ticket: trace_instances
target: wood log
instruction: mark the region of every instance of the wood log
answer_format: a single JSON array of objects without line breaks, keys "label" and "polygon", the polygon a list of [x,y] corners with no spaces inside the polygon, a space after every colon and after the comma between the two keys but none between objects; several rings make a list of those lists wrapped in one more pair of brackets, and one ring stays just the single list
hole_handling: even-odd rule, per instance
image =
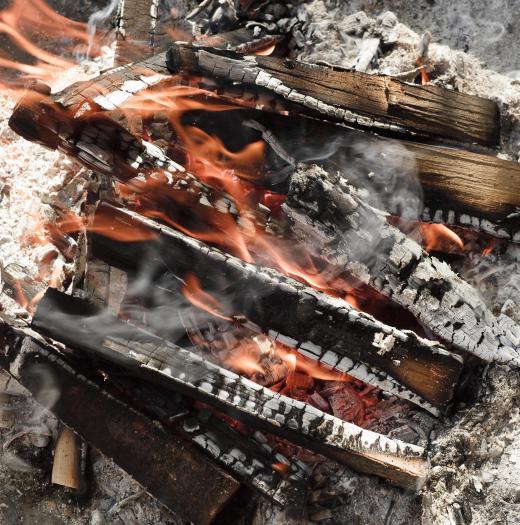
[{"label": "wood log", "polygon": [[283,207],[292,224],[290,233],[314,253],[342,271],[348,271],[407,309],[438,337],[489,362],[494,361],[520,367],[520,327],[506,315],[494,316],[474,288],[455,274],[448,265],[427,254],[418,244],[390,225],[381,214],[364,203],[356,189],[341,177],[332,175],[316,167],[302,167],[292,178],[288,198]]},{"label": "wood log", "polygon": [[54,452],[54,456],[51,480],[53,484],[56,484],[79,491],[81,487],[81,476],[80,459],[79,440],[76,434],[68,427],[64,427],[61,432],[57,440]]},{"label": "wood log", "polygon": [[168,67],[172,73],[187,72],[194,74],[204,74],[229,82],[253,86],[257,89],[263,89],[297,107],[302,106],[325,119],[369,129],[385,130],[400,134],[408,134],[412,131],[419,135],[470,143],[475,142],[487,146],[497,146],[500,136],[498,106],[492,101],[429,85],[421,86],[404,83],[390,77],[345,70],[337,67],[318,66],[274,57],[245,57],[227,52],[219,52],[209,48],[202,49],[177,43],[168,50]]},{"label": "wood log", "polygon": [[159,19],[159,0],[120,0],[116,21],[117,33],[117,40],[115,64],[119,66],[151,56],[159,52],[166,43],[166,32]]},{"label": "wood log", "polygon": [[[118,209],[107,203],[102,203],[98,209],[99,224],[109,222],[114,231],[125,232],[148,230],[154,242],[116,242],[111,235],[91,235],[91,242],[94,255],[125,270],[139,270],[140,262],[144,260],[155,268],[156,273],[173,272],[181,281],[192,271],[198,276],[204,289],[213,295],[227,307],[226,315],[254,323],[255,331],[259,329],[305,356],[339,372],[345,373],[419,405],[434,413],[450,401],[461,370],[462,360],[437,343],[420,338],[413,331],[395,329],[356,309],[345,301],[317,291],[272,269],[248,263],[129,210]],[[98,230],[95,217],[92,230]],[[165,284],[161,282],[161,289],[165,291]]]},{"label": "wood log", "polygon": [[[125,120],[124,113],[113,111],[153,85],[159,88],[181,82],[181,78],[172,78],[167,70],[164,53],[142,62],[109,71],[96,79],[71,86],[63,92],[52,96],[32,91],[20,101],[10,120],[11,127],[23,137],[40,143],[52,149],[59,148],[82,161],[96,171],[108,172],[114,168],[110,164],[113,154],[112,149],[127,143],[137,143],[130,150],[134,154],[127,160],[132,164],[139,155],[141,137],[135,135],[139,133]],[[400,145],[415,156],[418,176],[423,187],[425,207],[421,219],[426,221],[441,222],[477,229],[496,236],[520,242],[520,166],[516,163],[472,152],[400,140]],[[369,135],[346,127],[329,125],[312,119],[292,118],[250,110],[242,119],[259,121],[270,130],[284,143],[282,130],[287,130],[289,148],[298,162],[298,151],[303,154],[320,140],[320,144],[338,144],[338,153],[349,159],[354,155],[351,145],[358,142],[384,149],[386,143],[382,138]],[[85,133],[78,141],[78,135],[92,126],[93,116],[110,112],[102,125],[106,132]],[[128,177],[128,171],[122,164],[118,169],[124,173],[115,175]],[[170,128],[165,136],[169,139],[174,131]],[[271,109],[271,102],[264,104],[264,109]],[[303,144],[301,148],[294,148],[294,142]],[[391,214],[400,210],[386,209]],[[82,148],[88,148],[89,152],[81,152]],[[110,119],[115,121],[111,126]]]},{"label": "wood log", "polygon": [[[195,408],[189,399],[180,395],[172,396],[171,392],[134,381],[129,384],[129,378],[121,378],[119,373],[117,378],[111,377],[111,382],[129,394],[128,403],[146,414],[150,414],[176,435],[180,434],[183,438],[190,441],[218,463],[235,478],[282,506],[291,509],[301,507],[306,497],[306,484],[309,474],[309,468],[299,460],[291,461],[282,454],[274,451],[268,444],[263,436],[258,432],[251,436],[245,436],[230,427],[228,423],[209,414],[207,410]],[[90,257],[88,263],[83,286],[89,298],[99,307],[109,307],[111,312],[118,314],[127,291],[128,278],[126,272]],[[273,467],[273,463],[281,463],[287,466],[287,473],[283,475]]]},{"label": "wood log", "polygon": [[305,447],[342,462],[361,472],[380,476],[404,487],[415,490],[423,484],[428,473],[424,449],[395,440],[342,421],[302,402],[283,396],[208,362],[199,356],[107,315],[100,316],[93,307],[80,300],[49,288],[39,305],[33,321],[33,328],[67,345],[81,349],[97,358],[123,367],[136,376],[193,397],[256,428],[277,434]]},{"label": "wood log", "polygon": [[156,423],[117,399],[107,391],[102,384],[86,379],[61,358],[28,338],[19,337],[3,324],[3,338],[9,339],[9,349],[0,356],[1,364],[37,398],[41,388],[40,373],[42,369],[52,377],[61,392],[51,410],[59,419],[82,435],[90,443],[126,471],[159,501],[183,519],[201,525],[209,525],[239,488],[239,483],[186,442],[167,433]]}]

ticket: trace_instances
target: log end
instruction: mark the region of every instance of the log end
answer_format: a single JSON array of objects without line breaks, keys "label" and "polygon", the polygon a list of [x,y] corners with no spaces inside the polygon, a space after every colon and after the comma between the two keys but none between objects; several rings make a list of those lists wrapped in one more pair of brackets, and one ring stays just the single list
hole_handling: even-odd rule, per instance
[{"label": "log end", "polygon": [[174,74],[178,74],[181,70],[182,64],[182,59],[180,50],[178,45],[174,44],[170,46],[170,47],[166,53],[166,64],[170,73]]}]

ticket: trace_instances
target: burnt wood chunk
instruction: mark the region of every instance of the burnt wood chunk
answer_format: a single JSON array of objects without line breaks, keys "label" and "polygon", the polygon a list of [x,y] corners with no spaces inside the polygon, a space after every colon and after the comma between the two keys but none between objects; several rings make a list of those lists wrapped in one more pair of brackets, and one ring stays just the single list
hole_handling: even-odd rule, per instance
[{"label": "burnt wood chunk", "polygon": [[202,74],[229,82],[248,85],[267,90],[277,97],[326,119],[367,128],[387,129],[399,133],[414,132],[420,135],[491,146],[497,145],[500,135],[498,106],[490,100],[463,94],[435,86],[421,86],[403,83],[390,77],[345,70],[335,67],[318,66],[274,57],[242,56],[209,48],[202,49],[183,44],[175,44],[168,50],[168,66],[172,73],[186,72]]},{"label": "burnt wood chunk", "polygon": [[92,305],[49,288],[39,305],[33,321],[33,328],[63,343],[86,352],[94,357],[124,368],[133,375],[192,397],[257,429],[277,434],[299,445],[342,462],[359,471],[380,476],[404,487],[416,490],[423,484],[428,474],[428,467],[423,448],[386,437],[343,421],[302,402],[283,396],[207,361],[201,357],[105,313],[100,314]]},{"label": "burnt wood chunk", "polygon": [[41,382],[42,372],[51,380],[61,394],[50,409],[60,420],[80,434],[92,445],[126,471],[160,502],[187,521],[202,525],[209,525],[241,486],[237,481],[214,464],[190,444],[164,431],[159,425],[106,392],[103,387],[86,379],[59,357],[26,338],[16,360],[11,363],[10,373],[39,400],[41,388],[47,388]]},{"label": "burnt wood chunk", "polygon": [[91,235],[94,255],[124,270],[138,270],[140,261],[146,260],[148,264],[172,273],[182,280],[192,271],[198,276],[204,289],[226,304],[229,310],[225,314],[240,319],[245,318],[274,339],[297,350],[301,354],[341,373],[346,373],[395,395],[409,400],[435,413],[451,400],[462,366],[462,358],[449,352],[440,344],[420,338],[412,331],[395,329],[356,309],[347,302],[315,290],[273,269],[248,263],[129,210],[117,208],[107,203],[101,203],[93,223],[94,232],[99,217],[99,224],[108,218],[114,231],[149,231],[148,237],[156,240],[138,243],[118,242],[109,236]]},{"label": "burnt wood chunk", "polygon": [[316,255],[339,269],[350,272],[411,312],[418,320],[438,337],[489,362],[494,361],[520,367],[520,327],[510,318],[503,314],[496,316],[489,310],[476,289],[463,280],[445,263],[429,255],[416,243],[386,221],[385,217],[365,203],[357,190],[340,176],[328,173],[316,166],[300,168],[292,178],[288,198],[283,207],[292,224],[290,230],[292,236],[306,246]]}]

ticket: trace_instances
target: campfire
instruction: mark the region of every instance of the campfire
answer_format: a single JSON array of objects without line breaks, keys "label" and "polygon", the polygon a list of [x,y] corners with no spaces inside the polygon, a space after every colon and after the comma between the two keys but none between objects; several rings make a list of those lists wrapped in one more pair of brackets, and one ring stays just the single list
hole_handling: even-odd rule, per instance
[{"label": "campfire", "polygon": [[[303,38],[301,8],[269,1],[204,1],[166,7],[156,0],[126,0],[110,6],[87,25],[59,16],[40,0],[33,0],[34,11],[15,0],[0,16],[0,28],[14,46],[0,57],[4,91],[16,99],[8,124],[18,136],[68,157],[67,175],[56,186],[46,214],[36,204],[18,248],[36,252],[37,272],[20,262],[2,263],[2,368],[46,406],[64,426],[55,448],[52,482],[80,490],[80,443],[90,444],[121,467],[152,496],[186,523],[254,523],[246,514],[260,501],[286,514],[281,520],[335,521],[323,491],[331,466],[344,465],[371,483],[407,495],[429,490],[440,469],[431,428],[442,423],[449,429],[460,403],[475,403],[482,367],[502,366],[513,371],[520,366],[520,326],[512,304],[499,310],[481,293],[479,275],[464,271],[474,261],[491,261],[519,242],[520,169],[515,161],[495,156],[505,134],[501,109],[495,101],[437,85],[428,54],[431,34],[420,39],[410,73],[392,76],[368,72],[382,44],[379,38],[363,38],[354,68],[295,60]],[[449,523],[465,523],[461,505],[448,507]],[[114,53],[114,66],[99,70],[99,62]],[[58,394],[45,403],[48,379]]]}]

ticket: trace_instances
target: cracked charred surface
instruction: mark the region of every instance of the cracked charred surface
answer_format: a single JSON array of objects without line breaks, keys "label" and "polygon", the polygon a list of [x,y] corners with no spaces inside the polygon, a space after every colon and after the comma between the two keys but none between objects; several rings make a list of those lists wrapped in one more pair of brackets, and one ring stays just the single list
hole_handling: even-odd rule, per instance
[{"label": "cracked charred surface", "polygon": [[224,301],[227,308],[226,314],[237,319],[244,317],[264,332],[307,357],[320,362],[327,367],[352,376],[419,405],[435,413],[450,400],[461,369],[461,359],[438,344],[419,337],[412,331],[395,329],[356,309],[345,301],[317,291],[273,269],[248,263],[129,210],[120,209],[103,202],[98,209],[99,216],[109,215],[115,230],[137,229],[147,228],[151,236],[155,233],[160,236],[154,243],[122,243],[97,235],[92,237],[94,253],[100,258],[125,269],[137,269],[136,264],[145,258],[149,264],[173,273],[181,280],[191,271],[200,277],[203,288]]},{"label": "cracked charred surface", "polygon": [[422,323],[440,338],[485,360],[520,366],[520,327],[508,317],[502,314],[494,316],[475,290],[452,271],[449,266],[424,252],[418,244],[387,223],[383,216],[364,204],[357,192],[347,181],[315,167],[301,169],[292,177],[288,200],[283,208],[292,220],[292,234],[312,249],[314,254],[339,268],[348,271],[407,309]]}]

